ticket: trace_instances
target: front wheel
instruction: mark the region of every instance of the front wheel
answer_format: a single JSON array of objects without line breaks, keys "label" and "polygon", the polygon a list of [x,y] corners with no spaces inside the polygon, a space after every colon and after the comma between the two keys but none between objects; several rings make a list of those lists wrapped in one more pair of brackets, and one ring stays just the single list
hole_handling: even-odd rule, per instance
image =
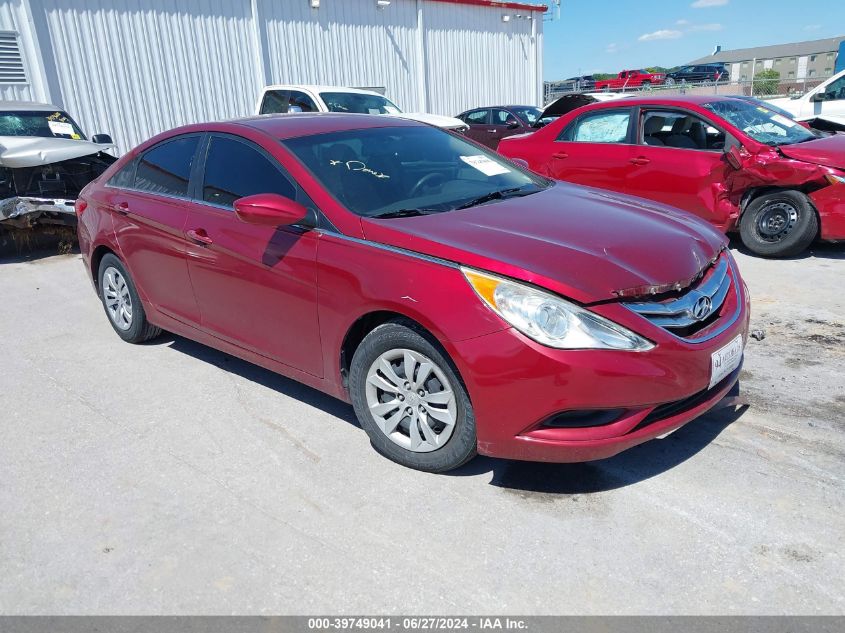
[{"label": "front wheel", "polygon": [[399,320],[380,325],[366,336],[354,354],[350,370],[350,395],[356,415],[376,450],[394,461],[414,469],[431,472],[444,472],[458,467],[470,460],[476,453],[476,434],[473,410],[466,391],[452,364],[437,342],[410,322]]},{"label": "front wheel", "polygon": [[674,78],[673,78],[670,77],[665,80],[665,85],[669,86],[673,86],[676,83]]},{"label": "front wheel", "polygon": [[740,221],[740,234],[744,245],[757,255],[769,257],[787,257],[799,254],[809,246],[818,232],[818,221],[815,211],[806,195],[797,191],[781,191],[760,196],[749,204]]}]

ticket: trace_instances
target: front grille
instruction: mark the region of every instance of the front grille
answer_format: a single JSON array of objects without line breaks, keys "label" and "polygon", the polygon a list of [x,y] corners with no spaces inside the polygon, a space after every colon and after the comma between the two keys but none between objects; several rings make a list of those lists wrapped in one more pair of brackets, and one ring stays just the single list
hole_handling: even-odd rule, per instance
[{"label": "front grille", "polygon": [[723,254],[709,272],[697,284],[671,296],[658,300],[647,302],[633,302],[625,303],[626,307],[639,314],[654,324],[667,330],[680,337],[691,337],[709,326],[721,316],[721,312],[732,285],[732,277],[728,274],[729,268],[728,256]]}]

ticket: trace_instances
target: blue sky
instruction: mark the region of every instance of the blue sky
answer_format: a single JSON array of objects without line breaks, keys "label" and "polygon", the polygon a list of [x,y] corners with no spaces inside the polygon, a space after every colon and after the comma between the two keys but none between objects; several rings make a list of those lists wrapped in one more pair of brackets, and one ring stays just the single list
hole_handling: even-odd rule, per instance
[{"label": "blue sky", "polygon": [[625,69],[656,65],[671,67],[711,53],[717,43],[725,49],[741,48],[845,35],[845,0],[654,0],[562,0],[560,20],[544,23],[544,79],[550,80],[597,72],[615,72]]}]

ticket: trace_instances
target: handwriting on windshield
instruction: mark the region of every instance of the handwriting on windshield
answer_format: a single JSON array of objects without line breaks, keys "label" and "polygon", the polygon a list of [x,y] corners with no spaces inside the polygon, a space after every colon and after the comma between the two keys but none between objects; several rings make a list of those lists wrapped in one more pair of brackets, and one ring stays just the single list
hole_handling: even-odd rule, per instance
[{"label": "handwriting on windshield", "polygon": [[390,179],[388,175],[369,168],[366,164],[361,161],[353,160],[346,161],[336,160],[329,160],[330,166],[345,165],[348,170],[357,172],[366,173],[380,179]]}]

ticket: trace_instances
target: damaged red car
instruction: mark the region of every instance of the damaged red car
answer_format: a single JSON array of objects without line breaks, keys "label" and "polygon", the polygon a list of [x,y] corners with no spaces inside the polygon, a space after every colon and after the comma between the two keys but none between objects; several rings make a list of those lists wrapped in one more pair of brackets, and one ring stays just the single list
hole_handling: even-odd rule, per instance
[{"label": "damaged red car", "polygon": [[729,97],[693,96],[686,97],[638,98],[591,104],[571,111],[535,133],[503,139],[497,150],[505,156],[524,161],[535,171],[554,178],[640,196],[692,212],[724,232],[739,231],[745,245],[756,254],[772,257],[795,256],[816,240],[845,241],[845,135],[822,135],[763,105]]},{"label": "damaged red car", "polygon": [[443,471],[458,467],[478,453],[507,458],[566,462],[601,459],[676,429],[713,407],[737,382],[748,325],[748,293],[722,234],[692,215],[644,200],[548,180],[458,135],[424,124],[392,117],[339,114],[297,114],[194,125],[164,133],[123,156],[77,200],[79,242],[88,273],[114,331],[127,342],[139,343],[167,330],[241,357],[351,403],[375,449],[393,460],[421,470]]}]

